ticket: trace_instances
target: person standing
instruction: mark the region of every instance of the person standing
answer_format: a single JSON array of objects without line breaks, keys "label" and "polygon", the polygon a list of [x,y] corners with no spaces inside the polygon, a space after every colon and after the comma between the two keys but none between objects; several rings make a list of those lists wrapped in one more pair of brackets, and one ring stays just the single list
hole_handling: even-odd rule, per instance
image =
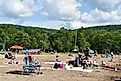
[{"label": "person standing", "polygon": [[24,65],[28,65],[28,57],[25,55],[23,59]]},{"label": "person standing", "polygon": [[88,60],[89,55],[90,57],[89,52],[89,48],[86,48],[85,53],[86,60]]}]

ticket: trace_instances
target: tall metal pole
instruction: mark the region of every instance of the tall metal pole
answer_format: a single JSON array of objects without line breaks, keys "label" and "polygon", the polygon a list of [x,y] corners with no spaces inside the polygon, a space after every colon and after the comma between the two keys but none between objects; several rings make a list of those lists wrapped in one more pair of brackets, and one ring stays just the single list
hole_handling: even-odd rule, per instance
[{"label": "tall metal pole", "polygon": [[[76,47],[77,35],[75,33],[75,50],[76,48]],[[76,31],[77,33],[77,30]]]},{"label": "tall metal pole", "polygon": [[77,46],[76,42],[77,44],[77,31],[76,29],[75,40],[75,50],[77,50],[76,46],[77,48]]},{"label": "tall metal pole", "polygon": [[7,51],[5,49],[5,43],[3,43],[3,51]]}]

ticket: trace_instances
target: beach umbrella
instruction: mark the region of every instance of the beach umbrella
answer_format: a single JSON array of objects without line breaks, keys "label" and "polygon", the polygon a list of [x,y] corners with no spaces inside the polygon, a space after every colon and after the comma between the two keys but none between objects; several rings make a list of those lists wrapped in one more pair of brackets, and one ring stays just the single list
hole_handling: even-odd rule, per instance
[{"label": "beach umbrella", "polygon": [[71,51],[77,52],[80,50],[75,49]]},{"label": "beach umbrella", "polygon": [[92,54],[95,52],[93,50],[89,50],[89,53]]}]

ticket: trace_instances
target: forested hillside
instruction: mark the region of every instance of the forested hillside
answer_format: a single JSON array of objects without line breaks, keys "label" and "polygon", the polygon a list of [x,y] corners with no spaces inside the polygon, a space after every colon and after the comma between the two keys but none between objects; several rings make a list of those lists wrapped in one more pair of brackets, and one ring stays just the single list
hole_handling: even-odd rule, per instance
[{"label": "forested hillside", "polygon": [[105,50],[111,50],[115,52],[120,52],[121,50],[121,25],[115,25],[101,26],[85,28],[77,29],[77,31],[75,30],[66,29],[62,28],[59,30],[52,29],[48,29],[36,27],[27,27],[18,25],[6,24],[1,24],[0,27],[0,48],[1,50],[4,43],[7,49],[11,46],[15,44],[20,45],[28,49],[35,48],[40,48],[44,50],[56,50],[59,52],[68,52],[73,50],[75,45],[75,40],[77,36],[77,41],[76,43],[77,47],[80,51],[85,49],[86,47],[90,47],[91,49],[96,50],[100,53],[101,53]]}]

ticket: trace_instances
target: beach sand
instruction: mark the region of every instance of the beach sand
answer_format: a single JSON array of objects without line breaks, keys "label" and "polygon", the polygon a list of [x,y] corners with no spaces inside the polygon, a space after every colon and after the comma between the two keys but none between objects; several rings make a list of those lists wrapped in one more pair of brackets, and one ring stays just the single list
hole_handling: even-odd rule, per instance
[{"label": "beach sand", "polygon": [[[0,58],[0,81],[114,81],[116,79],[120,79],[121,77],[121,71],[119,71],[115,72],[114,69],[104,68],[100,67],[97,69],[93,69],[93,72],[89,73],[76,71],[69,71],[63,68],[62,70],[40,70],[44,73],[42,74],[38,74],[40,75],[34,74],[27,75],[15,74],[8,73],[11,71],[20,71],[24,70],[22,68],[22,62],[23,56],[21,55],[19,56],[18,56],[16,60],[22,61],[21,62],[21,64],[6,64],[11,60],[9,59]],[[55,55],[31,55],[37,59],[37,61],[41,62],[42,67],[53,67],[53,65],[48,65],[43,63],[43,62],[48,61],[55,61]],[[67,55],[69,54],[64,54],[60,55],[59,53],[59,59],[64,62],[65,62],[71,58],[73,58]],[[121,64],[121,60],[119,60],[121,57],[121,56],[114,56],[114,60],[113,61],[112,66],[116,66],[116,64]],[[102,60],[108,62],[106,59],[102,58],[99,56],[98,55],[97,60],[100,64]],[[117,67],[121,68],[120,66]]]}]

